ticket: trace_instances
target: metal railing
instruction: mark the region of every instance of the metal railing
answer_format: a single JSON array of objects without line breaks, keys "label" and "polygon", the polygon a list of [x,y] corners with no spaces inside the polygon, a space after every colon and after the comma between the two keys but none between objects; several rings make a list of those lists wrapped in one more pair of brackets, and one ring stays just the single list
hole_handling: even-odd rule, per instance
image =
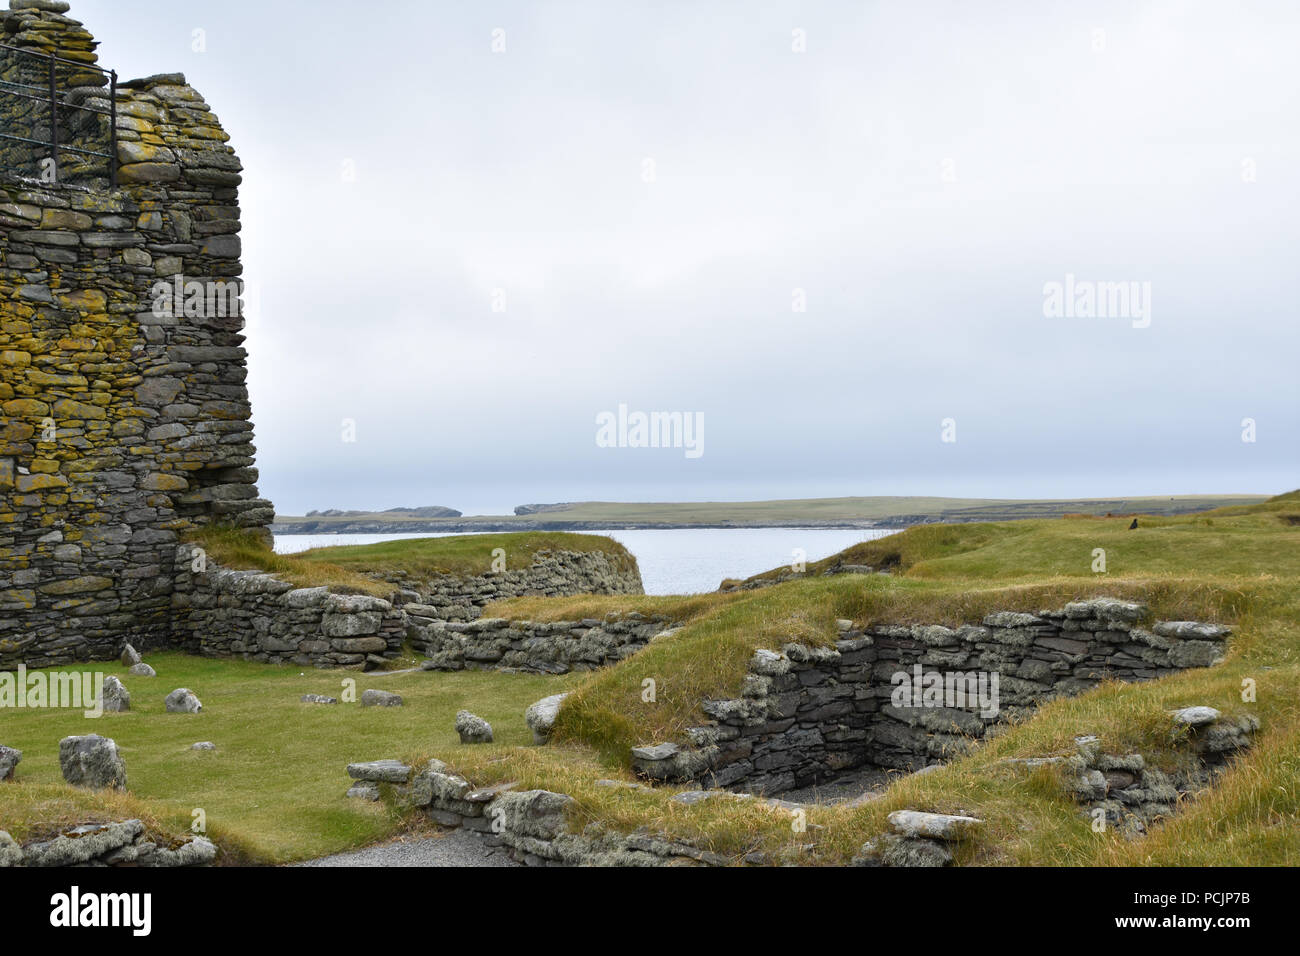
[{"label": "metal railing", "polygon": [[[118,159],[117,73],[93,65],[0,43],[0,169],[29,178],[52,182],[66,182],[102,176],[97,160],[101,160],[111,187],[117,187]],[[70,174],[64,176],[65,160]]]}]

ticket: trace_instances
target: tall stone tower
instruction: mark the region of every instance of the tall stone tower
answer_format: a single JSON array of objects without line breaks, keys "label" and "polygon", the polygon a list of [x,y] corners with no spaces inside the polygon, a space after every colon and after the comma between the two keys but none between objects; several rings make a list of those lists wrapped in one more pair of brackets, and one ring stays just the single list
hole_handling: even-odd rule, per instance
[{"label": "tall stone tower", "polygon": [[266,533],[275,512],[258,494],[240,307],[240,163],[211,108],[179,73],[122,83],[98,65],[95,40],[59,0],[13,0],[0,25],[0,668],[110,658],[126,639],[144,648],[170,645],[177,542],[198,525],[221,523]]}]

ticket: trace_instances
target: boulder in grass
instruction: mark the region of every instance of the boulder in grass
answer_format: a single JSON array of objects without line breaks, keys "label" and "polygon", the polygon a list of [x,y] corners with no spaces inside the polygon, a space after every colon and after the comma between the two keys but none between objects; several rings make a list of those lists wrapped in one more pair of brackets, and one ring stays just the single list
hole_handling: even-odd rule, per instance
[{"label": "boulder in grass", "polygon": [[462,710],[456,715],[455,728],[462,744],[483,744],[493,742],[493,732],[489,722],[467,711]]},{"label": "boulder in grass", "polygon": [[942,814],[905,810],[892,812],[887,818],[891,828],[896,834],[906,837],[922,837],[952,842],[962,840],[974,830],[983,825],[981,820],[967,816]]},{"label": "boulder in grass", "polygon": [[411,767],[395,759],[386,759],[377,761],[355,763],[347,765],[347,773],[353,780],[368,782],[405,783],[410,779]]},{"label": "boulder in grass", "polygon": [[535,744],[540,745],[546,744],[562,703],[569,694],[559,694],[547,697],[532,704],[525,712],[525,722],[532,731]]},{"label": "boulder in grass", "polygon": [[118,678],[111,676],[107,676],[104,681],[102,692],[102,709],[106,712],[122,713],[130,710],[130,695],[128,691]]},{"label": "boulder in grass", "polygon": [[124,647],[120,657],[122,666],[129,668],[142,663],[142,658],[132,645],[128,643]]},{"label": "boulder in grass", "polygon": [[126,790],[127,780],[125,764],[114,740],[97,735],[65,737],[60,743],[59,759],[64,779],[69,785],[98,789]]},{"label": "boulder in grass", "polygon": [[359,781],[351,785],[345,794],[346,798],[361,799],[373,802],[379,801],[381,797],[379,789],[375,783],[367,781]]},{"label": "boulder in grass", "polygon": [[1207,706],[1193,706],[1184,708],[1171,712],[1172,718],[1175,724],[1192,728],[1199,728],[1215,723],[1221,716],[1220,710]]},{"label": "boulder in grass", "polygon": [[15,769],[22,758],[22,752],[16,749],[0,745],[0,782],[10,781],[14,779]]},{"label": "boulder in grass", "polygon": [[0,869],[17,867],[22,864],[24,854],[21,847],[8,832],[0,829]]},{"label": "boulder in grass", "polygon": [[132,676],[151,678],[157,676],[156,671],[148,664],[141,662],[130,667],[128,673]]},{"label": "boulder in grass", "polygon": [[398,707],[403,706],[403,700],[401,696],[391,692],[371,689],[363,692],[360,703],[364,707]]},{"label": "boulder in grass", "polygon": [[167,695],[165,702],[166,712],[171,713],[199,714],[202,710],[202,704],[195,694],[187,688],[178,688]]}]

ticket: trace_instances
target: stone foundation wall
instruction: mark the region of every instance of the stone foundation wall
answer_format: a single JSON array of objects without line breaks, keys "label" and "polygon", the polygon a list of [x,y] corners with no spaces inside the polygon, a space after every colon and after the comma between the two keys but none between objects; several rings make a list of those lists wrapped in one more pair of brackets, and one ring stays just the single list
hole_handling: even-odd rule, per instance
[{"label": "stone foundation wall", "polygon": [[642,832],[621,835],[591,824],[578,833],[572,832],[574,799],[567,795],[543,790],[517,791],[512,784],[478,789],[435,759],[418,772],[394,759],[368,763],[348,765],[347,773],[356,783],[348,794],[377,799],[381,788],[391,788],[401,802],[424,809],[435,823],[479,833],[492,845],[505,845],[517,861],[530,866],[619,866],[726,865],[727,859],[667,835]]},{"label": "stone foundation wall", "polygon": [[401,655],[407,624],[405,614],[386,601],[371,596],[333,594],[326,588],[299,588],[262,572],[229,570],[210,564],[205,572],[193,572],[190,546],[176,548],[176,569],[172,599],[172,622],[175,645],[190,653],[212,657],[233,657],[270,663],[361,670],[373,669]]},{"label": "stone foundation wall", "polygon": [[[772,794],[817,783],[859,766],[915,770],[959,756],[1009,717],[1035,708],[1049,700],[1090,690],[1106,679],[1141,682],[1191,667],[1209,666],[1222,658],[1226,627],[1188,622],[1164,622],[1142,627],[1148,613],[1142,605],[1100,598],[1033,615],[999,611],[981,623],[953,629],[940,626],[886,626],[861,630],[843,621],[841,639],[832,647],[813,648],[790,643],[780,652],[761,650],[754,655],[741,699],[708,701],[703,708],[713,722],[688,731],[688,744],[667,743],[633,749],[633,764],[642,775],[657,781],[686,782]],[[924,694],[928,674],[955,688],[974,689],[981,674],[988,689],[997,677],[996,711],[990,713],[976,701]],[[922,696],[901,701],[899,675],[906,675]]]},{"label": "stone foundation wall", "polygon": [[411,622],[408,631],[414,648],[429,656],[423,667],[430,670],[494,669],[556,674],[597,669],[617,663],[645,647],[653,638],[670,629],[665,618],[648,619],[635,612],[618,619],[541,623],[481,618],[471,622],[441,622],[432,617],[438,609],[406,604],[403,609]]},{"label": "stone foundation wall", "polygon": [[171,846],[160,845],[152,840],[140,819],[121,822],[102,824],[89,824],[64,831],[51,840],[19,846],[6,831],[0,830],[0,867],[126,867],[165,868],[207,866],[217,857],[217,848],[203,836],[173,841]]},{"label": "stone foundation wall", "polygon": [[422,581],[413,579],[408,575],[386,575],[383,579],[406,591],[406,600],[427,610],[425,616],[444,621],[470,621],[480,618],[485,606],[495,601],[524,596],[569,596],[583,594],[644,594],[643,585],[638,569],[621,569],[616,560],[603,552],[538,551],[529,569],[519,569],[468,577],[445,575]]}]

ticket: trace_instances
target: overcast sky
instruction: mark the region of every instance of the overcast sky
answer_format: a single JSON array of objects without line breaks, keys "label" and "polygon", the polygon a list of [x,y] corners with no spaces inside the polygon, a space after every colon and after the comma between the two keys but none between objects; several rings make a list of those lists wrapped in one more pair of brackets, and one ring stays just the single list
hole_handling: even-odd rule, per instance
[{"label": "overcast sky", "polygon": [[[1023,497],[1279,492],[1300,486],[1300,56],[1300,8],[1295,3],[1023,2],[421,2],[74,0],[72,12],[101,40],[100,59],[125,77],[182,70],[216,110],[243,160],[244,264],[257,307],[247,337],[263,492],[287,515],[311,509],[446,505],[471,513],[502,513],[521,503],[590,500],[707,500],[885,494]],[[703,450],[598,447],[597,416],[620,407],[703,416]],[[1075,294],[1089,283],[1136,283],[1127,311],[1108,317],[1052,313],[1045,290],[1069,277]]]}]

